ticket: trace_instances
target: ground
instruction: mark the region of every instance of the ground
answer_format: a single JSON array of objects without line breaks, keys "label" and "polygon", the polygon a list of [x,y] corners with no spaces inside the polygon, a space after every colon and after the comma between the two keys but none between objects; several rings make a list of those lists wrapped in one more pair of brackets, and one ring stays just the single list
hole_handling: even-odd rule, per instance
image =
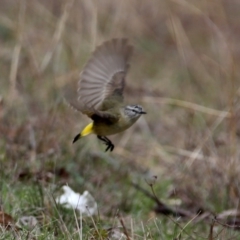
[{"label": "ground", "polygon": [[[45,0],[2,0],[0,11],[0,198],[0,239],[180,239],[240,239],[239,222],[240,130],[240,71],[238,67],[240,63],[239,40],[240,2],[232,0],[213,1],[155,0],[150,1],[138,0],[129,1]],[[127,37],[135,49],[126,83],[125,102],[142,105],[147,114],[141,117],[135,125],[125,132],[109,137],[115,145],[114,151],[105,153],[105,147],[93,134],[72,144],[72,139],[91,119],[69,108],[63,98],[63,89],[70,84],[76,90],[80,72],[95,47],[104,41],[117,37]],[[98,205],[98,214],[92,217],[80,216],[79,212],[56,203],[56,198],[61,195],[64,184],[79,193],[89,191]],[[23,224],[23,216],[30,222]],[[29,216],[37,222],[32,225]]]}]

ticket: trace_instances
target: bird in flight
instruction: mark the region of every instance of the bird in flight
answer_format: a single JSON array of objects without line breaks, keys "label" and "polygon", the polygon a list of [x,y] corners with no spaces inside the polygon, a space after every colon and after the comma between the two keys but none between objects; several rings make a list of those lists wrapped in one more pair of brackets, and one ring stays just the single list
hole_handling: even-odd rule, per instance
[{"label": "bird in flight", "polygon": [[81,72],[80,79],[78,85],[78,101],[69,101],[70,105],[92,119],[92,122],[87,125],[81,132],[77,134],[73,140],[74,143],[81,138],[93,133],[107,146],[106,151],[114,149],[114,145],[106,136],[115,134],[123,131],[127,129],[137,121],[141,115],[146,113],[140,105],[129,105],[124,102],[123,94],[126,76],[129,68],[129,61],[133,51],[133,47],[129,44],[127,39],[123,38],[109,40],[97,47]]}]

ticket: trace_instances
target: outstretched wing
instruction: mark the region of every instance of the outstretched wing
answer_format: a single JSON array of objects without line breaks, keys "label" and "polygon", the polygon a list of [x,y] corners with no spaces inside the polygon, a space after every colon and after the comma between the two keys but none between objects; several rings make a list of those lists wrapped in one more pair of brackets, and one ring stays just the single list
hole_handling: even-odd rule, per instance
[{"label": "outstretched wing", "polygon": [[123,96],[122,96],[125,83],[125,79],[129,65],[129,60],[132,54],[133,47],[128,44],[127,39],[115,39],[105,42],[97,48],[94,52],[92,56],[85,66],[81,74],[79,83],[79,87],[78,91],[80,104],[86,106],[86,109],[104,110],[104,111],[115,106],[116,103],[123,101]]},{"label": "outstretched wing", "polygon": [[91,107],[88,107],[77,100],[77,94],[76,89],[75,89],[73,84],[68,84],[63,87],[62,92],[65,102],[65,103],[73,109],[77,111],[79,111],[91,118],[92,120],[97,121],[104,119],[104,121],[108,121],[109,123],[113,123],[117,121],[118,119],[118,115],[114,114],[113,114],[110,112],[97,110]]}]

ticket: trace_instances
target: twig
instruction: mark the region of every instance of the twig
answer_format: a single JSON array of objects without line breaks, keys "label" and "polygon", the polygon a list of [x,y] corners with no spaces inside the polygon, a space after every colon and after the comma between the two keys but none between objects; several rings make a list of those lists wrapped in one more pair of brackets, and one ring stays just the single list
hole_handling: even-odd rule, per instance
[{"label": "twig", "polygon": [[52,49],[46,53],[43,59],[42,63],[40,67],[40,71],[43,72],[45,70],[49,63],[52,58],[53,54],[61,39],[63,33],[65,29],[66,22],[68,18],[70,11],[71,8],[73,4],[74,0],[70,0],[72,1],[66,1],[66,3],[64,7],[64,10],[59,22],[56,30],[53,37],[52,44]]},{"label": "twig", "polygon": [[20,7],[17,27],[18,31],[17,36],[18,40],[14,48],[12,58],[10,72],[9,81],[10,79],[10,96],[12,99],[16,97],[17,89],[16,90],[17,74],[18,68],[21,50],[22,48],[23,32],[24,18],[26,10],[26,2],[25,0],[20,2]]},{"label": "twig", "polygon": [[229,118],[231,117],[231,113],[227,111],[222,111],[214,109],[207,107],[194,103],[177,99],[170,98],[156,97],[144,97],[143,100],[144,102],[151,103],[159,103],[163,104],[174,105],[180,107],[187,108],[196,111],[211,115],[224,117],[225,118]]},{"label": "twig", "polygon": [[119,213],[117,214],[119,215],[117,215],[121,224],[123,228],[123,231],[127,238],[127,240],[130,240],[130,238],[128,234],[127,230],[123,221]]},{"label": "twig", "polygon": [[156,201],[157,206],[155,209],[156,212],[159,213],[166,215],[171,215],[185,217],[191,217],[191,218],[195,215],[186,210],[178,208],[179,209],[174,209],[169,207],[157,198],[157,196],[148,192],[148,191],[142,188],[142,187],[135,183],[132,183],[133,186],[137,189],[143,193],[148,197],[151,198],[155,203]]}]

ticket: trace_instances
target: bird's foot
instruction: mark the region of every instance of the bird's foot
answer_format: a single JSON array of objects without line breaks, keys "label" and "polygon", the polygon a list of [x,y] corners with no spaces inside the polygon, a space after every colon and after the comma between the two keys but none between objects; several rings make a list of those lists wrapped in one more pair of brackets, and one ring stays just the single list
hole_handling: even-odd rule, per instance
[{"label": "bird's foot", "polygon": [[96,136],[99,137],[97,138],[104,142],[105,145],[107,145],[107,147],[105,151],[106,153],[108,150],[113,151],[114,147],[114,145],[108,138],[104,136],[98,136],[100,135]]}]

